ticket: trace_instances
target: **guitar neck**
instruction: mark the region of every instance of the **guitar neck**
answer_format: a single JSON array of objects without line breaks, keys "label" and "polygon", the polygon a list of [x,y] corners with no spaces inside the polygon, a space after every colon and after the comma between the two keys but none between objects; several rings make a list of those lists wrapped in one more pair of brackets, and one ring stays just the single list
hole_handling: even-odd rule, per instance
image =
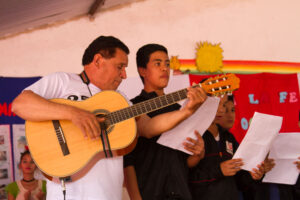
[{"label": "guitar neck", "polygon": [[[147,100],[126,108],[110,113],[106,115],[106,121],[107,125],[113,125],[122,121],[148,113],[162,108],[173,104],[186,98],[187,98],[187,89],[183,89],[178,91],[151,99]],[[230,93],[239,88],[240,79],[233,74],[226,74],[228,75],[223,75],[208,79],[201,83],[191,86],[194,87],[202,87],[205,92],[210,95],[222,95],[226,93]]]},{"label": "guitar neck", "polygon": [[187,89],[183,89],[178,91],[161,96],[141,102],[132,106],[113,112],[108,114],[106,117],[109,122],[107,122],[111,125],[118,123],[125,120],[145,114],[162,108],[173,104],[186,98],[187,98]]}]

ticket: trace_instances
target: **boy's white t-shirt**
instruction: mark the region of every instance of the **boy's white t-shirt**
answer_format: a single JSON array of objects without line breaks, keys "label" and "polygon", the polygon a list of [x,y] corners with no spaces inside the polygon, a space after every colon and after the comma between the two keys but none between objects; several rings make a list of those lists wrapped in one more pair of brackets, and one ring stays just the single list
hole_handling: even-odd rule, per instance
[{"label": "boy's white t-shirt", "polygon": [[[123,170],[123,156],[111,158],[102,159],[93,166],[85,176],[74,182],[66,183],[66,200],[122,200]],[[102,91],[94,85],[90,83],[88,88],[86,84],[82,81],[79,75],[75,74],[60,72],[56,72],[42,78],[38,81],[25,89],[26,90],[30,90],[39,95],[47,99],[60,98],[81,101],[91,96],[89,89],[93,95]],[[63,200],[63,195],[61,185],[47,180],[47,200]]]}]

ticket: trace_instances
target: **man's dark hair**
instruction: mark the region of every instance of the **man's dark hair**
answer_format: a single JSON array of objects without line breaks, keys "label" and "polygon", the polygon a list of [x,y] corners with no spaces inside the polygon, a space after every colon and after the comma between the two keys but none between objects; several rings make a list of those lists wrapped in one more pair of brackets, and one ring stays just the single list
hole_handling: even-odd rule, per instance
[{"label": "man's dark hair", "polygon": [[[147,64],[149,61],[151,54],[157,51],[162,51],[168,54],[168,53],[167,49],[163,46],[158,44],[149,44],[145,45],[140,48],[139,49],[136,54],[136,58],[137,68],[146,68]],[[144,80],[142,76],[140,76],[143,82],[144,84]]]},{"label": "man's dark hair", "polygon": [[123,42],[116,38],[112,36],[101,36],[97,38],[86,48],[86,49],[82,58],[82,64],[83,66],[91,63],[93,60],[95,54],[100,53],[103,57],[107,59],[111,58],[115,56],[116,48],[118,48],[122,50],[127,54],[129,54],[129,50],[128,48]]}]

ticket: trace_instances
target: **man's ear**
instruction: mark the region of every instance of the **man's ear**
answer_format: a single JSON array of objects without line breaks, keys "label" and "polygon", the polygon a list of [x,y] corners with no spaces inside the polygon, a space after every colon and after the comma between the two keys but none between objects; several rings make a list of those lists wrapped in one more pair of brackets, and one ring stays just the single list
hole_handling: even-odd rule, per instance
[{"label": "man's ear", "polygon": [[94,55],[93,61],[92,61],[95,66],[98,67],[100,66],[102,61],[103,61],[103,58],[101,54],[98,53]]},{"label": "man's ear", "polygon": [[144,77],[146,73],[146,68],[138,67],[138,72],[140,76]]}]

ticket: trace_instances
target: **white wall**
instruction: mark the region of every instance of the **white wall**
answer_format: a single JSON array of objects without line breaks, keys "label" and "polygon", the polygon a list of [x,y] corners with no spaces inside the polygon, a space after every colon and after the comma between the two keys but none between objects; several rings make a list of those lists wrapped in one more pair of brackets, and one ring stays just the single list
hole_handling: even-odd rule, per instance
[{"label": "white wall", "polygon": [[81,63],[81,58],[84,50],[91,41],[100,35],[113,35],[118,37],[128,45],[131,51],[129,58],[128,76],[137,76],[135,64],[135,52],[140,46],[151,42],[160,43],[168,47],[170,55],[179,55],[179,58],[188,59],[194,59],[196,43],[200,41],[209,41],[215,43],[221,42],[221,46],[224,50],[224,60],[259,60],[282,61],[300,62],[300,0],[294,0],[173,0],[146,0],[136,2],[124,7],[103,12],[97,13],[95,21],[91,22],[86,17],[60,25],[20,35],[0,41],[0,76],[38,76],[57,71],[65,71],[78,73],[82,70]]}]

